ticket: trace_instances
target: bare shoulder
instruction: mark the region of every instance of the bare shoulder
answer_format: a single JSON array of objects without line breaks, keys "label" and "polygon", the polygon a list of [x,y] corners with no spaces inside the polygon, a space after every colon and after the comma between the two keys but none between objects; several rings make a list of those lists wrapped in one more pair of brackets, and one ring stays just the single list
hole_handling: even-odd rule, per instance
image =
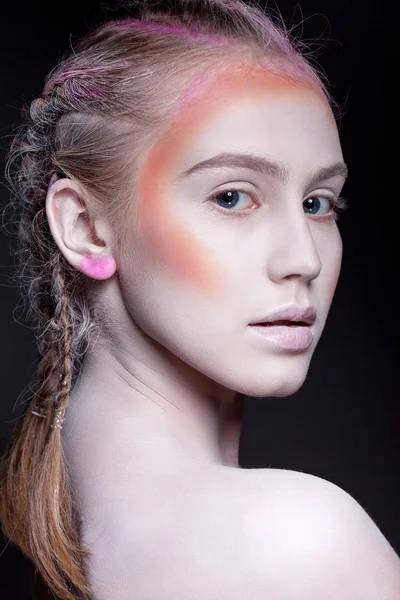
[{"label": "bare shoulder", "polygon": [[[134,589],[138,599],[176,600],[228,598],[232,600],[382,600],[400,600],[400,559],[370,517],[352,497],[333,483],[305,473],[274,469],[237,469],[216,467],[210,470],[192,468],[176,477],[140,479],[136,475],[134,492],[120,489],[103,504],[107,509],[107,517],[86,537],[94,553],[88,568],[96,600],[130,600]],[[118,508],[111,513],[110,506]]]},{"label": "bare shoulder", "polygon": [[332,600],[400,600],[400,559],[388,541],[368,514],[350,494],[331,482],[309,474],[276,469],[265,469],[256,474],[256,486],[250,486],[251,501],[242,516],[243,537],[248,557],[267,586],[272,584],[271,593],[278,593],[277,599],[318,600],[323,597]]}]

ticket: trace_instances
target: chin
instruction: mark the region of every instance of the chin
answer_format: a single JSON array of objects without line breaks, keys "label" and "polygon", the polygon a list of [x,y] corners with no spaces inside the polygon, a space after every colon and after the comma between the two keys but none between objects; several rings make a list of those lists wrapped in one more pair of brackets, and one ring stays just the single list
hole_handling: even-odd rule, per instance
[{"label": "chin", "polygon": [[258,397],[282,397],[289,396],[297,392],[304,383],[308,372],[309,360],[307,365],[303,364],[293,365],[284,364],[271,369],[268,373],[260,371],[251,381],[247,380],[244,385],[236,386],[237,391],[249,396]]}]

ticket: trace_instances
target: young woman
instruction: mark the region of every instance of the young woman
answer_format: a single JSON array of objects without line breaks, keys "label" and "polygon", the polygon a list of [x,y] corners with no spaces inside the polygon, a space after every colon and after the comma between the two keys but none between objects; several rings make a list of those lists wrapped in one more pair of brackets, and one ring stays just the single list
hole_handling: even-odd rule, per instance
[{"label": "young woman", "polygon": [[9,154],[8,173],[16,206],[20,207],[21,279],[37,322],[40,357],[36,387],[2,460],[0,516],[5,533],[32,561],[51,590],[61,599],[134,600],[398,600],[400,596],[400,559],[358,502],[337,486],[313,475],[278,469],[241,470],[237,462],[243,396],[288,396],[301,387],[325,324],[341,266],[342,248],[337,219],[346,172],[330,94],[317,74],[285,33],[255,3],[217,0],[133,2],[127,19],[105,23],[85,38],[48,76],[42,95],[32,102]]}]

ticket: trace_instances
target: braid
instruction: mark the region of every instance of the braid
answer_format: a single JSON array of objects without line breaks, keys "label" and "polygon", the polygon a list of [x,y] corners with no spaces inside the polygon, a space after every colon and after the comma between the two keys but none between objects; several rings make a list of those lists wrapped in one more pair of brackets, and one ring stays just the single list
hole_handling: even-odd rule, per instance
[{"label": "braid", "polygon": [[61,372],[60,377],[61,390],[57,393],[57,404],[55,408],[55,418],[51,427],[61,429],[65,411],[69,401],[69,393],[71,388],[72,376],[71,343],[71,330],[69,304],[69,299],[64,289],[65,285],[65,280],[61,263],[59,263],[59,267],[55,272],[55,287],[59,296],[55,311],[55,318],[59,320],[61,327],[61,332],[62,336],[59,342],[59,352]]},{"label": "braid", "polygon": [[[69,399],[69,393],[71,389],[72,375],[71,342],[71,329],[69,299],[65,291],[65,276],[63,272],[62,262],[60,259],[53,269],[54,290],[55,298],[59,298],[55,305],[54,316],[47,319],[48,324],[45,336],[41,344],[43,348],[47,345],[47,351],[44,352],[38,368],[41,387],[37,393],[35,402],[31,412],[37,416],[47,418],[46,408],[53,416],[51,427],[61,429]],[[56,357],[53,356],[56,348]],[[50,402],[46,401],[50,397]],[[59,336],[57,339],[57,331]]]},{"label": "braid", "polygon": [[[89,600],[90,592],[83,561],[89,554],[80,541],[78,512],[71,493],[71,486],[66,469],[60,434],[74,379],[79,371],[80,358],[96,330],[96,321],[83,291],[83,275],[72,268],[64,258],[52,237],[46,215],[45,202],[48,187],[54,176],[65,176],[64,171],[57,162],[56,130],[64,116],[74,109],[66,103],[66,88],[71,81],[48,86],[42,95],[31,103],[28,111],[24,108],[25,124],[14,138],[6,168],[7,175],[19,204],[12,207],[20,213],[18,229],[19,272],[15,274],[23,292],[22,297],[28,301],[28,316],[32,317],[37,334],[39,357],[36,380],[33,393],[13,431],[2,460],[0,481],[2,490],[0,501],[2,527],[5,533],[32,561],[54,593],[64,600]],[[18,477],[18,495],[9,495]],[[43,552],[44,539],[51,552]]]}]

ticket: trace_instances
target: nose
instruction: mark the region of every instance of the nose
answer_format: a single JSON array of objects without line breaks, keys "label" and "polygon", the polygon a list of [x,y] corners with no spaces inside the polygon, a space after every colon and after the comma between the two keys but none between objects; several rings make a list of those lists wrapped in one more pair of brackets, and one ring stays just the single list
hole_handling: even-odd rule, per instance
[{"label": "nose", "polygon": [[293,279],[303,280],[307,283],[318,277],[322,267],[321,259],[315,242],[310,224],[310,220],[304,212],[299,215],[298,213],[289,215],[287,213],[284,218],[284,226],[281,224],[275,228],[274,243],[267,262],[268,274],[270,279],[277,282],[282,280]]}]

